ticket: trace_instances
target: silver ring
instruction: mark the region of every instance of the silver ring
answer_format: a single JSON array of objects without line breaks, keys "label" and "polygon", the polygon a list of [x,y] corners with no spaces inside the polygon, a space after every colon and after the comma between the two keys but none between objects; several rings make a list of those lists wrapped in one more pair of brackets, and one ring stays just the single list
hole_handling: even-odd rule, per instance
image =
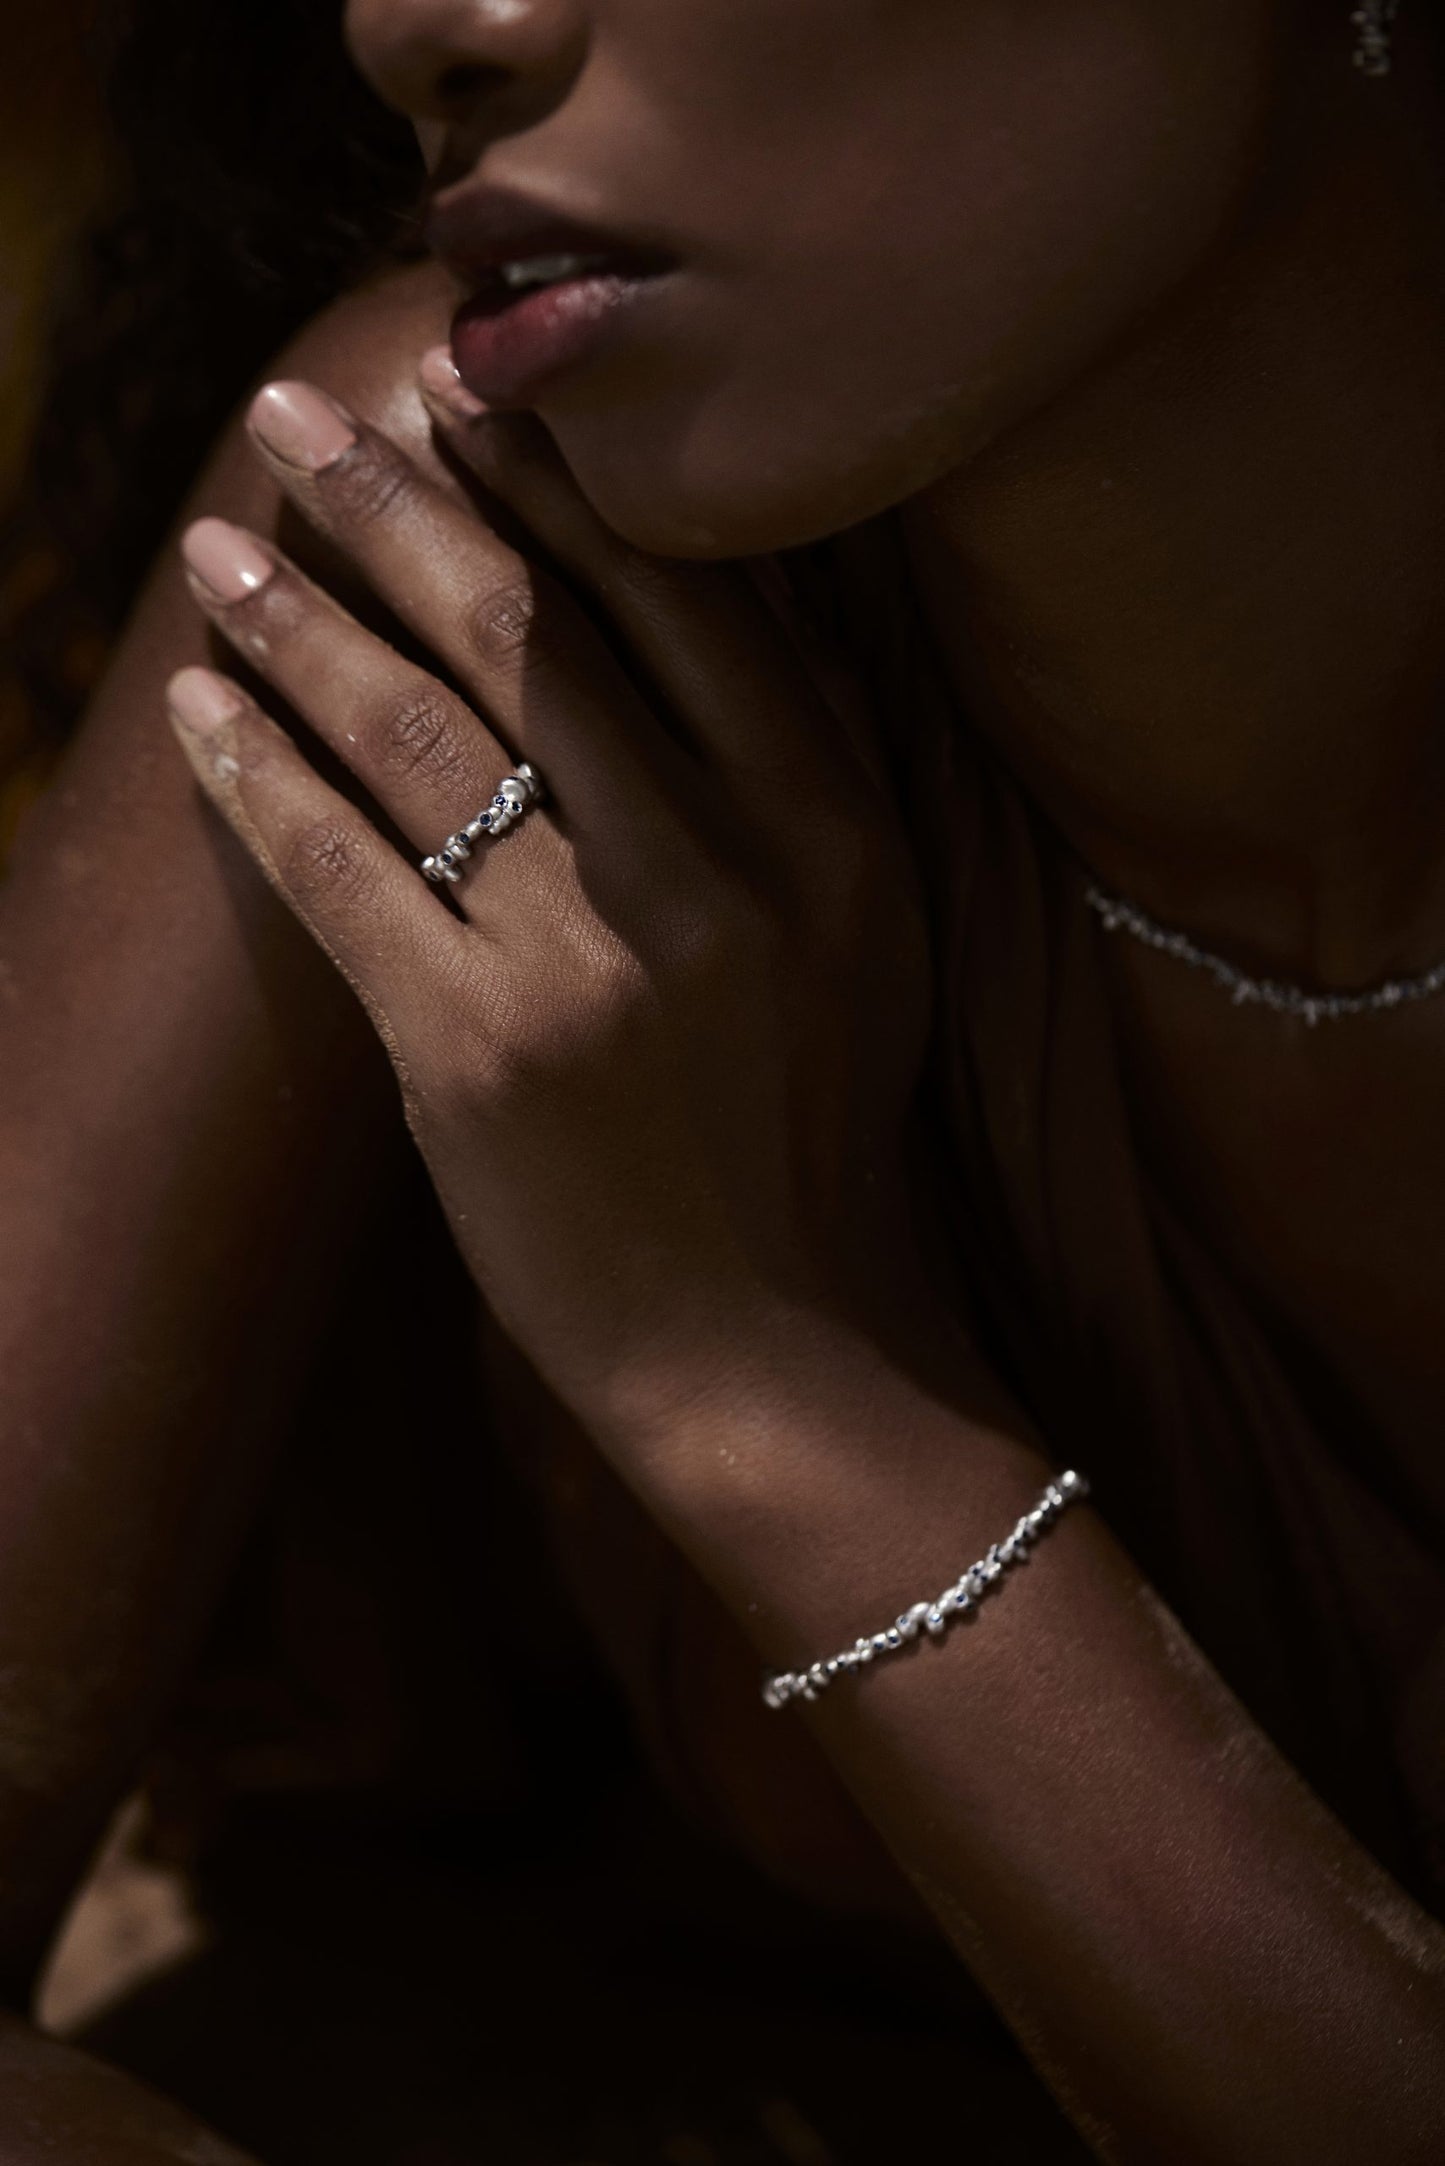
[{"label": "silver ring", "polygon": [[490,803],[448,839],[439,851],[421,860],[420,871],[434,884],[455,883],[461,878],[461,867],[479,841],[499,836],[545,794],[541,779],[531,764],[523,761],[500,784]]}]

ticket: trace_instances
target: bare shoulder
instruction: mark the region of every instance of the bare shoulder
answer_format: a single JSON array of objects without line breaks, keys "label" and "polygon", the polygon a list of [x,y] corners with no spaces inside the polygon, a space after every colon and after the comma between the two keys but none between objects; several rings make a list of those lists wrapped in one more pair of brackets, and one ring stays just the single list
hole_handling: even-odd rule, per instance
[{"label": "bare shoulder", "polygon": [[71,751],[107,802],[123,803],[133,828],[169,819],[173,835],[201,836],[193,792],[166,734],[155,727],[169,676],[180,667],[216,659],[207,626],[185,585],[177,543],[184,523],[204,514],[221,516],[288,547],[317,577],[336,577],[338,567],[298,521],[284,528],[285,501],[250,445],[243,421],[251,392],[270,377],[305,376],[387,432],[423,465],[456,488],[434,456],[429,422],[415,385],[422,352],[446,336],[455,297],[444,273],[429,263],[393,270],[334,303],[301,329],[257,378],[213,443],[151,573]]},{"label": "bare shoulder", "polygon": [[427,348],[445,340],[456,301],[455,289],[440,267],[428,262],[389,271],[334,304],[300,331],[266,373],[298,375],[330,392],[417,457],[431,458],[431,431],[416,388],[417,366]]},{"label": "bare shoulder", "polygon": [[440,477],[444,473],[433,452],[430,425],[415,385],[421,354],[446,338],[456,295],[444,272],[429,262],[390,270],[340,299],[304,326],[270,362],[250,388],[222,435],[185,508],[187,518],[204,508],[268,530],[278,509],[276,490],[249,449],[244,428],[244,410],[259,383],[278,377],[297,377],[313,382],[386,433]]}]

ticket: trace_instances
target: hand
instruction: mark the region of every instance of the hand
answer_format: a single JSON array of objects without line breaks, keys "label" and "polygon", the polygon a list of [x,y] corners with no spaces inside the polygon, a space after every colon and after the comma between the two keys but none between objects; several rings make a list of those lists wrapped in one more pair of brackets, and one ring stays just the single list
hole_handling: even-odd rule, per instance
[{"label": "hand", "polygon": [[[745,565],[649,559],[619,539],[593,513],[536,417],[455,411],[433,361],[427,401],[444,444],[526,536],[520,547],[424,477],[394,445],[305,386],[268,387],[252,407],[252,438],[297,511],[341,553],[439,667],[434,675],[361,626],[269,544],[208,519],[186,534],[192,590],[219,632],[365,786],[379,819],[357,809],[231,679],[191,669],[171,684],[172,717],[199,781],[364,1002],[397,1068],[408,1116],[469,1267],[500,1321],[575,1412],[606,1431],[741,1372],[749,1354],[810,1319],[857,1319],[886,1305],[908,1273],[903,1134],[930,1018],[926,944],[916,876],[875,746],[834,659],[768,601]],[[455,888],[428,885],[417,863],[474,814],[521,758],[534,762],[548,794],[501,838],[481,842]]]}]

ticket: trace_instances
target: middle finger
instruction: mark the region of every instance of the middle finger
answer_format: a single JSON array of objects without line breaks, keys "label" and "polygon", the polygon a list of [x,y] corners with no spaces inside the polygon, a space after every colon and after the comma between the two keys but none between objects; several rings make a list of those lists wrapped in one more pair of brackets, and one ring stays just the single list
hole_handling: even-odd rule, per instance
[{"label": "middle finger", "polygon": [[418,636],[522,756],[534,759],[572,811],[585,818],[589,801],[610,818],[620,798],[646,802],[681,757],[601,636],[558,581],[503,542],[476,510],[441,491],[384,435],[360,423],[308,384],[267,385],[252,404],[249,425],[294,507],[347,554],[378,597]]}]

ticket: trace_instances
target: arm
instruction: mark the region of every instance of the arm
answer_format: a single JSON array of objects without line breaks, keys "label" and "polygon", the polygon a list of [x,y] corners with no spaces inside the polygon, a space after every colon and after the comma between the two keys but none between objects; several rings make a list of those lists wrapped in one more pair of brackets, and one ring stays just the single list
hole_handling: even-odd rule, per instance
[{"label": "arm", "polygon": [[[941,1642],[877,1664],[774,1719],[806,1721],[1098,2155],[1127,2162],[1424,2161],[1438,2156],[1445,2133],[1445,1936],[1330,1815],[1261,1732],[1108,1532],[1104,1508],[1074,1505],[974,1618]],[[1068,1455],[1043,1449],[961,1347],[942,1391],[848,1334],[814,1348],[803,1364],[774,1333],[764,1386],[742,1404],[678,1402],[669,1425],[669,1462],[684,1471],[658,1504],[774,1666],[798,1667],[885,1623],[1004,1536]]]},{"label": "arm", "polygon": [[[735,567],[646,561],[601,525],[534,418],[468,412],[442,372],[432,380],[437,425],[606,614],[643,667],[632,680],[552,575],[429,487],[383,439],[293,390],[257,403],[258,450],[306,517],[341,544],[472,697],[471,706],[369,636],[272,549],[209,532],[194,593],[243,652],[265,639],[267,678],[347,760],[419,853],[436,845],[518,756],[533,759],[552,792],[455,887],[456,915],[233,684],[197,671],[172,684],[173,717],[196,774],[292,907],[364,991],[463,1252],[500,1319],[742,1621],[770,1666],[797,1667],[885,1621],[1004,1536],[1058,1464],[988,1376],[940,1294],[903,1174],[902,1136],[927,1029],[927,962],[908,864],[861,742]],[[1445,1937],[1307,1791],[1087,1506],[1072,1509],[976,1621],[828,1691],[806,1718],[1099,2156],[1125,2162],[1428,2161],[1445,2150]],[[244,594],[224,574],[237,545],[255,578]]]},{"label": "arm", "polygon": [[[207,650],[170,551],[154,577],[51,794],[33,813],[0,905],[0,1880],[0,1997],[22,2003],[60,1908],[197,1643],[266,1471],[267,1453],[331,1275],[327,1265],[365,1195],[353,1171],[400,1133],[389,1079],[353,998],[259,884],[196,792],[158,723],[169,670]],[[409,382],[416,352],[437,319],[431,280],[407,278],[342,306],[301,339],[311,365],[397,425],[393,385],[406,385],[414,430],[425,426]],[[231,431],[201,482],[206,498],[271,531],[282,500]]]}]

